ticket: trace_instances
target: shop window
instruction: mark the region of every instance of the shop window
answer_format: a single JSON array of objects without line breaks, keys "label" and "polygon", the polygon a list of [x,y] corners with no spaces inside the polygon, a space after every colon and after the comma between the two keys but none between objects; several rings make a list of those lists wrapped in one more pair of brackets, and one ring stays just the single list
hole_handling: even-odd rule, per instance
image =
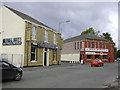
[{"label": "shop window", "polygon": [[95,55],[95,59],[99,59],[100,57],[100,55]]},{"label": "shop window", "polygon": [[47,43],[48,41],[48,31],[46,29],[45,32],[44,38]]},{"label": "shop window", "polygon": [[57,61],[57,50],[53,50],[53,61]]},{"label": "shop window", "polygon": [[87,55],[87,59],[92,59],[92,55]]},{"label": "shop window", "polygon": [[107,59],[107,56],[105,55],[103,55],[103,59]]},{"label": "shop window", "polygon": [[36,61],[36,48],[37,47],[33,46],[31,48],[31,61]]},{"label": "shop window", "polygon": [[32,26],[32,40],[36,40],[37,39],[37,35],[36,37],[37,34],[37,31],[35,26]]}]

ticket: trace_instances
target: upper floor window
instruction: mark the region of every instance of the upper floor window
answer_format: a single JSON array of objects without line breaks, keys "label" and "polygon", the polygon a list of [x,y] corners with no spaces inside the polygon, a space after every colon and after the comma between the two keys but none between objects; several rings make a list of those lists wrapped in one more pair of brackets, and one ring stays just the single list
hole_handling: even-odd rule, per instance
[{"label": "upper floor window", "polygon": [[37,38],[37,27],[36,26],[32,26],[32,40],[36,40]]},{"label": "upper floor window", "polygon": [[82,47],[82,42],[80,42],[80,50]]},{"label": "upper floor window", "polygon": [[89,42],[86,43],[86,48],[89,48]]},{"label": "upper floor window", "polygon": [[90,42],[90,48],[92,48],[92,42]]},{"label": "upper floor window", "polygon": [[77,46],[75,41],[75,49],[77,49],[76,46]]},{"label": "upper floor window", "polygon": [[100,42],[98,42],[98,48],[100,48]]},{"label": "upper floor window", "polygon": [[77,42],[77,49],[79,49],[79,42]]},{"label": "upper floor window", "polygon": [[54,35],[54,44],[57,44],[57,37],[55,32]]},{"label": "upper floor window", "polygon": [[102,43],[102,48],[105,48],[105,43]]},{"label": "upper floor window", "polygon": [[44,35],[44,39],[47,43],[48,41],[48,31],[46,29]]},{"label": "upper floor window", "polygon": [[94,48],[96,48],[96,42],[94,42]]}]

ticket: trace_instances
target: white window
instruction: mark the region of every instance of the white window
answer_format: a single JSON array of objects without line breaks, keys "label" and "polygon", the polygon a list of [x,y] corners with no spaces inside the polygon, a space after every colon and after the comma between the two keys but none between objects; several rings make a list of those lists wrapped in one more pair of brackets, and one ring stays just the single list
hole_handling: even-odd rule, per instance
[{"label": "white window", "polygon": [[37,31],[35,26],[32,26],[32,40],[36,40],[37,39],[37,35],[36,37],[37,34]]},{"label": "white window", "polygon": [[57,37],[55,32],[54,35],[54,44],[57,44]]},{"label": "white window", "polygon": [[46,29],[45,32],[44,38],[47,43],[48,41],[48,31]]}]

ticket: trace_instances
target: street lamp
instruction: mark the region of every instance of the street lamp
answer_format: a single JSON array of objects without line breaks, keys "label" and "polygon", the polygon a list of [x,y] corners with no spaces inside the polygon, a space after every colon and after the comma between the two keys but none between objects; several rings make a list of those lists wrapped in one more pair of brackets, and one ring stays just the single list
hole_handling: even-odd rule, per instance
[{"label": "street lamp", "polygon": [[68,20],[66,21],[59,22],[59,32],[63,33],[62,32],[60,25],[63,23],[71,22]]}]

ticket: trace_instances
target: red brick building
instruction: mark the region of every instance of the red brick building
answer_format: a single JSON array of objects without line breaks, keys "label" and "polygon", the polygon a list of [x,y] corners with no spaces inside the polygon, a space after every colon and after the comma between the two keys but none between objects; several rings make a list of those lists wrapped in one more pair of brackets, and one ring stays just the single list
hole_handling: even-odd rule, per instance
[{"label": "red brick building", "polygon": [[103,38],[104,37],[99,37],[93,34],[84,34],[86,35],[81,35],[74,37],[64,40],[63,48],[62,53],[63,54],[75,54],[79,53],[80,55],[80,59],[79,57],[80,62],[82,60],[84,60],[84,62],[88,62],[95,59],[100,59],[104,61],[105,62],[114,62],[114,43],[113,43],[108,40]]}]

